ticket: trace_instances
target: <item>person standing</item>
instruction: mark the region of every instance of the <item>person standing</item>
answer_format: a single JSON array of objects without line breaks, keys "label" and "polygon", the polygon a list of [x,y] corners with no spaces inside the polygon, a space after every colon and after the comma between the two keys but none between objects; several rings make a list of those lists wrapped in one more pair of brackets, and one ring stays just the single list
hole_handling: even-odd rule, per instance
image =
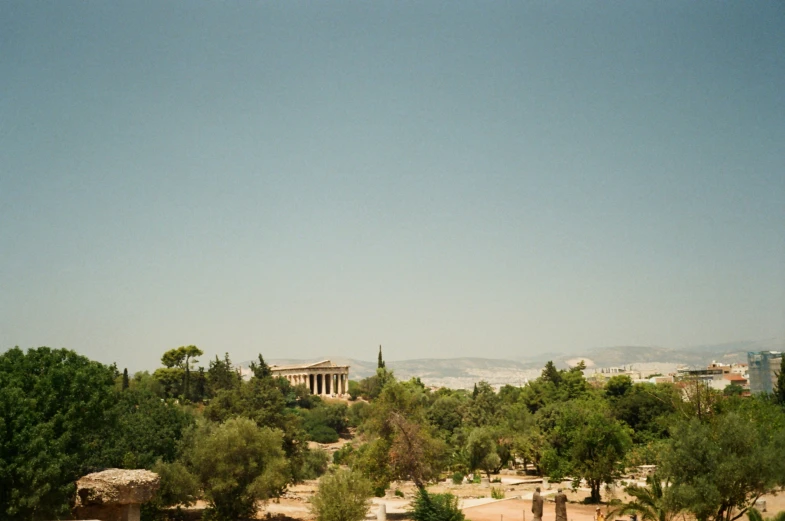
[{"label": "person standing", "polygon": [[603,513],[602,512],[600,507],[596,507],[595,515],[594,517],[594,521],[605,521],[605,517]]},{"label": "person standing", "polygon": [[532,506],[531,510],[533,515],[533,521],[541,521],[543,513],[543,499],[540,494],[540,487],[536,487],[532,500]]},{"label": "person standing", "polygon": [[557,493],[555,497],[555,507],[556,521],[567,521],[567,512],[566,508],[567,498],[563,492],[562,488],[558,488]]}]

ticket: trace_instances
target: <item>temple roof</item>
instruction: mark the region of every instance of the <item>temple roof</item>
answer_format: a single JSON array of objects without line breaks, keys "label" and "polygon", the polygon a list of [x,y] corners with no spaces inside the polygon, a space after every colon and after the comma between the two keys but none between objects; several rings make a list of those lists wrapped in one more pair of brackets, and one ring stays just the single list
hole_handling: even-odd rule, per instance
[{"label": "temple roof", "polygon": [[271,365],[270,367],[271,371],[296,370],[318,369],[323,368],[343,368],[349,366],[339,366],[333,363],[329,360],[325,360],[321,361],[308,364],[290,365],[283,366]]}]

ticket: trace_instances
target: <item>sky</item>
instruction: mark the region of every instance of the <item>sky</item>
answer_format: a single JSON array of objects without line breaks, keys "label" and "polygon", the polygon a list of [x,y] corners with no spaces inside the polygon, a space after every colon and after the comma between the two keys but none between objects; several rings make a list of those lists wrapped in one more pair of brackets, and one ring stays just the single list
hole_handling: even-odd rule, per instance
[{"label": "sky", "polygon": [[67,347],[96,360],[135,370],[155,368],[165,350],[195,343],[209,358],[229,352],[233,360],[334,356],[373,360],[381,343],[387,360],[472,356],[519,359],[602,346],[645,345],[672,347],[785,337],[785,7],[781,2],[464,1],[442,2],[169,1],[80,2],[11,0],[0,3],[0,351],[13,347]]}]

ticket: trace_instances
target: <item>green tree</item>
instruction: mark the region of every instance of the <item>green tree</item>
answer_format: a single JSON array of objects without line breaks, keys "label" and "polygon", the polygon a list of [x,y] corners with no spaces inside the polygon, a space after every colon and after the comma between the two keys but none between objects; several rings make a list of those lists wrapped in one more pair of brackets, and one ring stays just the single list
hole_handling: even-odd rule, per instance
[{"label": "green tree", "polygon": [[464,521],[465,517],[459,505],[459,498],[449,493],[439,494],[430,494],[424,489],[419,489],[415,497],[412,505],[411,516],[414,521]]},{"label": "green tree", "polygon": [[364,519],[371,504],[372,489],[369,481],[356,471],[340,469],[321,477],[318,488],[311,500],[311,512],[317,521],[360,521]]},{"label": "green tree", "polygon": [[552,361],[548,361],[542,371],[541,377],[540,378],[544,381],[549,382],[558,387],[561,382],[561,372],[557,369]]},{"label": "green tree", "polygon": [[158,383],[165,397],[170,398],[181,396],[183,392],[184,372],[182,368],[176,367],[166,367],[156,369],[152,376]]},{"label": "green tree", "polygon": [[447,438],[457,429],[462,425],[463,420],[460,411],[464,403],[458,397],[451,395],[438,397],[431,405],[428,409],[426,414],[429,421],[445,434],[443,437]]},{"label": "green tree", "polygon": [[147,371],[137,371],[129,381],[129,388],[137,390],[142,390],[150,392],[160,398],[166,398],[166,393],[164,388],[159,380]]},{"label": "green tree", "polygon": [[[203,355],[203,351],[193,345],[183,346],[166,351],[162,356],[161,361],[166,369],[156,371],[157,374],[168,382],[170,390],[179,393],[171,396],[182,396],[187,399],[191,399],[190,379],[191,367],[193,363],[197,362],[196,357]],[[181,379],[176,389],[173,384],[177,377]]]},{"label": "green tree", "polygon": [[647,476],[646,482],[648,486],[642,487],[635,485],[629,486],[625,488],[625,493],[633,499],[624,504],[618,509],[613,512],[614,515],[608,515],[609,519],[618,515],[631,514],[635,513],[640,515],[642,521],[672,521],[680,512],[679,508],[669,504],[663,485],[663,481],[658,474]]},{"label": "green tree", "polygon": [[706,418],[682,418],[674,424],[661,464],[662,470],[672,484],[669,491],[672,501],[682,506],[699,520],[731,521],[742,516],[760,496],[785,484],[785,422],[780,409],[763,399],[739,400],[734,409]]},{"label": "green tree", "polygon": [[272,378],[262,379],[254,378],[247,382],[239,382],[233,387],[219,390],[204,411],[205,417],[214,422],[222,422],[230,418],[240,416],[252,419],[260,426],[277,427],[283,429],[286,421],[285,400]]},{"label": "green tree", "polygon": [[310,439],[322,443],[337,441],[340,433],[345,433],[348,427],[347,414],[347,408],[345,404],[323,404],[308,410],[300,411],[303,418],[303,427],[308,434]]},{"label": "green tree", "polygon": [[114,380],[116,375],[112,369],[68,350],[42,347],[24,352],[17,347],[0,355],[0,518],[11,521],[19,520],[52,519],[67,515],[75,490],[74,481],[102,464],[97,457],[102,453],[103,435],[110,427],[111,418],[104,413],[115,404]]},{"label": "green tree", "polygon": [[571,436],[572,442],[570,452],[571,460],[571,467],[577,484],[581,478],[585,480],[591,489],[591,502],[600,503],[600,488],[603,483],[611,484],[621,475],[622,467],[622,462],[626,453],[632,445],[628,430],[621,422],[613,419],[605,408],[589,403],[579,405],[583,414],[577,429]]},{"label": "green tree", "polygon": [[617,399],[627,394],[632,389],[633,385],[632,379],[627,375],[615,375],[608,379],[605,385],[605,390],[606,396],[612,399]]},{"label": "green tree", "polygon": [[124,368],[123,372],[122,381],[122,390],[124,390],[128,389],[130,385],[128,372],[127,368]]},{"label": "green tree", "polygon": [[210,394],[214,396],[221,390],[231,390],[239,387],[241,380],[240,376],[233,366],[228,353],[225,353],[224,360],[220,360],[216,354],[215,360],[210,361],[206,376],[209,387]]},{"label": "green tree", "polygon": [[591,489],[590,499],[595,502],[600,501],[600,490],[602,483],[611,483],[617,478],[622,468],[622,462],[631,445],[628,427],[612,417],[605,401],[597,398],[553,403],[539,410],[535,416],[535,427],[539,433],[530,440],[536,445],[542,468],[553,480],[559,480],[568,475],[572,475],[576,484],[584,478]]},{"label": "green tree", "polygon": [[359,427],[363,423],[370,413],[370,405],[366,402],[355,402],[348,408],[347,415],[347,421],[349,426],[354,427]]},{"label": "green tree", "polygon": [[436,477],[444,465],[445,444],[434,435],[433,428],[428,422],[425,415],[425,406],[428,400],[421,387],[410,382],[399,382],[391,379],[383,388],[377,400],[373,402],[367,419],[361,429],[372,441],[363,449],[356,460],[361,469],[365,470],[373,481],[376,490],[385,488],[391,479],[410,479],[419,487],[424,487],[426,482]]},{"label": "green tree", "polygon": [[385,369],[386,365],[383,359],[382,352],[382,347],[380,344],[379,348],[377,364],[377,369]]},{"label": "green tree", "polygon": [[193,415],[181,406],[162,401],[148,390],[140,389],[129,389],[119,394],[117,403],[103,413],[112,418],[112,425],[105,435],[101,460],[103,465],[125,468],[143,468],[150,469],[159,460],[172,463],[178,456],[179,443],[185,433],[195,422]]},{"label": "green tree", "polygon": [[496,470],[496,466],[500,464],[500,459],[496,450],[496,444],[492,433],[490,429],[486,427],[480,427],[472,430],[468,438],[466,446],[466,451],[468,458],[468,470],[473,471],[479,469],[485,471],[489,478],[492,472]]},{"label": "green tree", "polygon": [[258,356],[258,365],[256,362],[252,361],[249,366],[254,375],[255,378],[272,378],[272,372],[269,366],[265,361],[262,355],[260,353]]},{"label": "green tree", "polygon": [[612,415],[617,419],[621,420],[633,429],[633,439],[638,443],[645,443],[652,440],[666,437],[668,420],[672,414],[676,412],[678,408],[683,407],[683,400],[677,389],[671,384],[663,384],[639,383],[631,386],[622,394],[609,398],[609,403]]},{"label": "green tree", "polygon": [[158,474],[160,478],[160,488],[152,501],[142,506],[142,519],[170,519],[165,509],[177,506],[191,506],[198,500],[201,491],[198,479],[182,461],[167,463],[160,460],[152,467],[152,471]]},{"label": "green tree", "polygon": [[785,406],[785,352],[781,357],[780,369],[777,373],[777,378],[776,385],[774,389],[774,396],[776,400],[780,405]]},{"label": "green tree", "polygon": [[233,418],[218,426],[210,428],[197,437],[190,459],[191,466],[203,490],[212,514],[216,519],[229,521],[244,517],[253,517],[257,510],[256,502],[277,496],[288,481],[286,458],[282,447],[283,437],[281,432],[264,427],[260,428],[251,420],[244,418]]},{"label": "green tree", "polygon": [[193,374],[192,399],[195,402],[203,402],[208,395],[208,382],[206,373],[203,367],[200,366],[197,372]]},{"label": "green tree", "polygon": [[501,415],[501,401],[499,397],[488,383],[484,381],[480,381],[476,386],[473,394],[473,398],[466,404],[463,420],[467,426],[478,427],[489,425],[495,425],[499,423]]}]

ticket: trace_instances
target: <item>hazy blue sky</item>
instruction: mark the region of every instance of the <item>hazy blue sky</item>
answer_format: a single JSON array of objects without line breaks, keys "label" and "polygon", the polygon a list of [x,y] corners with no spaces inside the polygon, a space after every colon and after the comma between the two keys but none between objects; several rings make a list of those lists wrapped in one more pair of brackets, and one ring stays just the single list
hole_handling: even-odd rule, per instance
[{"label": "hazy blue sky", "polygon": [[785,336],[785,3],[773,1],[737,2],[257,2],[185,1],[71,2],[0,2],[0,350],[16,345],[68,347],[99,360],[135,369],[155,367],[163,350],[195,343],[211,356],[228,350],[235,360],[332,355],[372,359],[381,343],[388,358],[476,356],[524,358],[536,353],[609,345],[687,345]]}]

